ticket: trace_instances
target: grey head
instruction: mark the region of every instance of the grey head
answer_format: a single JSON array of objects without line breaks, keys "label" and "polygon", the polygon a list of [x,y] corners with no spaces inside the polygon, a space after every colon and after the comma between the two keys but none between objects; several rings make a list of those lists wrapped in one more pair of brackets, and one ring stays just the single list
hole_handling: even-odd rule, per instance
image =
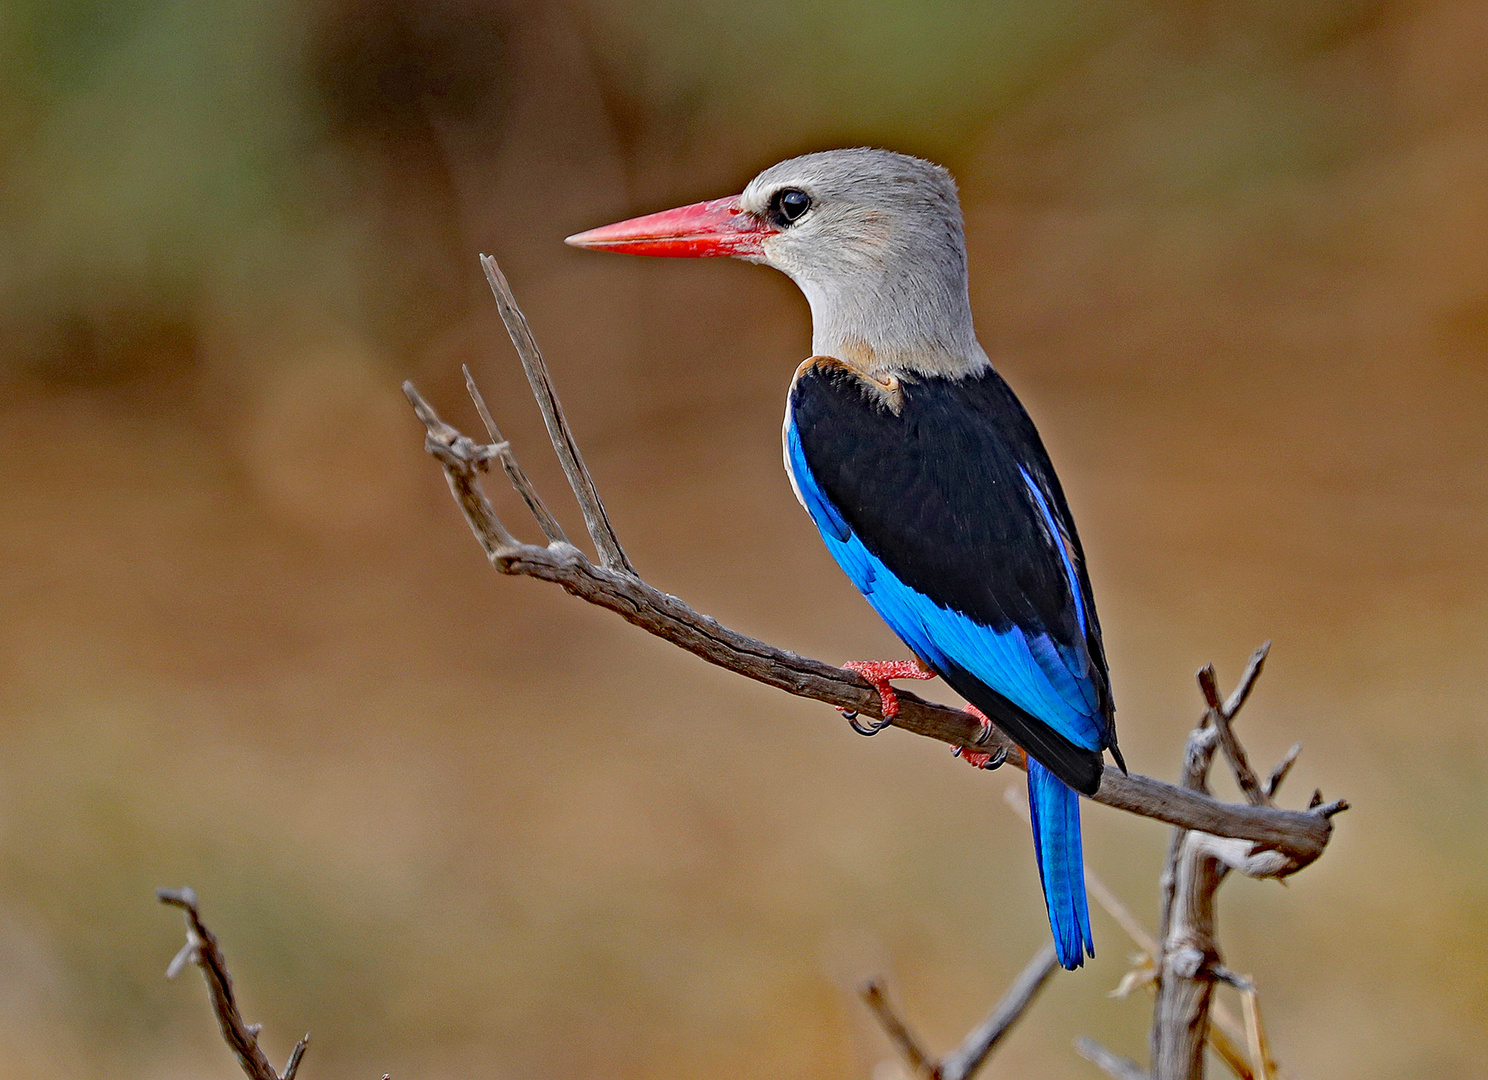
[{"label": "grey head", "polygon": [[975,339],[970,310],[962,217],[954,183],[946,169],[917,158],[878,149],[858,148],[814,153],[782,162],[760,173],[741,194],[638,217],[567,237],[567,243],[580,247],[666,257],[733,257],[777,267],[795,281],[811,304],[814,353],[836,357],[865,374],[879,376],[912,373],[960,377],[987,369],[987,358]]},{"label": "grey head", "polygon": [[812,312],[814,353],[837,357],[870,374],[914,373],[958,377],[986,370],[989,361],[975,337],[969,299],[963,220],[954,180],[945,168],[915,157],[880,149],[858,148],[813,153],[785,161],[764,170],[748,184],[738,201],[743,210],[773,227],[754,251],[736,256],[772,266],[790,276],[806,296]]}]

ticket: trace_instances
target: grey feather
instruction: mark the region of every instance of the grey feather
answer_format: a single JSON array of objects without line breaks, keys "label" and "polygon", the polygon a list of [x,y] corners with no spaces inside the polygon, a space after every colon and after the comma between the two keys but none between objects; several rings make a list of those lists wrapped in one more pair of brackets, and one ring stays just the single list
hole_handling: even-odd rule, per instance
[{"label": "grey feather", "polygon": [[764,256],[753,258],[787,273],[804,292],[813,313],[813,352],[838,358],[876,376],[913,372],[958,377],[983,371],[990,365],[975,336],[970,308],[963,220],[954,180],[945,168],[914,157],[879,149],[857,148],[815,153],[784,161],[765,170],[749,183],[739,200],[745,210],[766,217],[777,194],[794,187],[811,197],[810,209],[797,220],[764,241]]}]

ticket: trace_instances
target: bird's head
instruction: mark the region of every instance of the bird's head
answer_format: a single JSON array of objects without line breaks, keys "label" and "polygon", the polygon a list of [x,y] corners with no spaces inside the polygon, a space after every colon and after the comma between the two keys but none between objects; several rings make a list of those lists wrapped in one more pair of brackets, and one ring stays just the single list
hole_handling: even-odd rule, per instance
[{"label": "bird's head", "polygon": [[859,148],[815,153],[785,161],[761,172],[739,194],[624,221],[571,236],[565,242],[580,247],[668,257],[730,256],[775,267],[793,278],[807,298],[813,314],[813,348],[816,353],[835,356],[874,374],[903,371],[960,376],[984,368],[988,362],[974,335],[970,311],[962,218],[954,181],[945,169],[920,159],[883,150]]}]

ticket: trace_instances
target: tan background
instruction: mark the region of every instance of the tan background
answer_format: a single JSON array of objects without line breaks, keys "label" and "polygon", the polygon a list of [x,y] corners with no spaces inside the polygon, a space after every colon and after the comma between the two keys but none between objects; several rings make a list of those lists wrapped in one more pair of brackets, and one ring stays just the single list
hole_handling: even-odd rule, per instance
[{"label": "tan background", "polygon": [[[1488,1076],[1488,727],[1485,723],[1488,498],[1488,6],[1480,2],[1015,0],[981,3],[652,0],[497,5],[456,0],[15,0],[0,15],[0,1073],[10,1078],[235,1076],[196,979],[161,980],[182,928],[151,889],[195,885],[276,1061],[309,1028],[306,1078],[865,1077],[884,1053],[849,989],[879,970],[938,1049],[959,1038],[1047,936],[1028,839],[999,796],[1019,775],[976,776],[924,739],[854,737],[835,714],[720,673],[549,587],[493,576],[459,520],[396,386],[407,376],[463,424],[458,364],[470,361],[529,467],[556,497],[560,480],[474,258],[497,253],[525,304],[622,537],[649,579],[742,630],[832,661],[901,651],[827,557],[784,480],[777,442],[784,390],[809,341],[805,304],[784,278],[742,264],[633,261],[564,249],[562,235],[621,217],[738,190],[757,169],[800,150],[866,142],[922,153],[953,167],[964,189],[980,335],[1040,422],[1076,509],[1095,575],[1128,761],[1169,778],[1198,705],[1192,671],[1212,659],[1227,686],[1258,641],[1277,644],[1241,730],[1260,765],[1305,742],[1288,794],[1351,798],[1328,857],[1284,888],[1237,880],[1221,894],[1229,963],[1259,979],[1277,1055],[1303,1078]],[[1081,1032],[1142,1058],[1147,1003],[1107,999],[1131,950],[1112,922],[1097,914],[1098,961],[1055,984],[991,1066],[990,1077],[1094,1075],[1070,1048]],[[1152,922],[1164,829],[1094,806],[1086,811],[1087,861]]]}]

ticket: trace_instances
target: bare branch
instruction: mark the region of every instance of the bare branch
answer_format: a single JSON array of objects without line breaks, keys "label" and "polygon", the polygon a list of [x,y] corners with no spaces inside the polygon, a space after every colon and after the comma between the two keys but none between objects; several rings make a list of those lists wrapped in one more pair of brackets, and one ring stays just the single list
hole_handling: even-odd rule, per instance
[{"label": "bare branch", "polygon": [[309,1038],[308,1033],[295,1044],[282,1076],[282,1080],[294,1080],[296,1074],[308,1046]]},{"label": "bare branch", "polygon": [[1075,1045],[1079,1054],[1116,1080],[1153,1080],[1137,1064],[1128,1059],[1115,1054],[1090,1038],[1082,1036],[1076,1040]]},{"label": "bare branch", "polygon": [[1196,678],[1202,694],[1210,710],[1219,711],[1223,709],[1218,693],[1216,672],[1212,664],[1207,664],[1197,671]]},{"label": "bare branch", "polygon": [[1154,1080],[1196,1080],[1203,1075],[1203,1050],[1207,1034],[1209,1006],[1213,988],[1209,967],[1220,960],[1215,932],[1215,892],[1229,869],[1208,850],[1201,834],[1189,832],[1181,844],[1175,875],[1176,886],[1159,969],[1159,983],[1152,1030],[1152,1064]]},{"label": "bare branch", "polygon": [[[1297,869],[1279,849],[1234,838],[1180,830],[1175,832],[1163,876],[1162,952],[1157,965],[1158,996],[1152,1030],[1152,1063],[1155,1080],[1195,1080],[1203,1075],[1203,1046],[1207,1037],[1240,1077],[1250,1077],[1273,1066],[1243,1061],[1230,1033],[1214,1039],[1209,1017],[1214,979],[1223,973],[1215,932],[1215,892],[1231,868],[1252,877],[1284,877]],[[1262,788],[1230,724],[1252,689],[1269,651],[1269,642],[1255,651],[1234,693],[1221,705],[1211,666],[1199,671],[1198,681],[1208,708],[1198,728],[1190,735],[1185,752],[1184,785],[1203,789],[1215,745],[1223,747],[1241,788],[1254,808],[1269,806],[1271,797],[1300,751],[1294,746]],[[1316,795],[1308,812],[1324,818],[1347,808],[1346,800],[1324,805]]]},{"label": "bare branch", "polygon": [[913,1074],[926,1080],[935,1080],[936,1067],[929,1055],[923,1050],[919,1041],[893,1009],[881,984],[876,978],[863,985],[861,995],[865,1003],[873,1013],[889,1039],[905,1060]]},{"label": "bare branch", "polygon": [[496,299],[501,316],[520,358],[566,476],[583,513],[588,530],[605,568],[634,576],[636,572],[622,549],[556,397],[550,375],[526,320],[518,305],[507,281],[493,256],[481,255],[481,262]]},{"label": "bare branch", "polygon": [[969,1033],[961,1045],[943,1059],[936,1070],[937,1080],[965,1080],[979,1069],[996,1046],[1023,1014],[1059,966],[1054,946],[1051,941],[1036,954],[1019,974],[985,1020]]},{"label": "bare branch", "polygon": [[445,466],[447,482],[473,533],[491,559],[500,552],[519,549],[522,545],[503,525],[478,484],[474,482],[474,471],[484,469],[491,455],[490,448],[475,442],[442,421],[408,381],[401,387],[411,402],[418,417],[426,426],[425,449]]},{"label": "bare branch", "polygon": [[[500,522],[482,490],[479,475],[491,452],[443,422],[410,383],[403,386],[427,430],[426,447],[444,466],[448,483],[470,526],[498,572],[556,582],[572,595],[613,611],[635,625],[717,665],[789,693],[881,719],[881,701],[872,686],[855,673],[786,651],[729,629],[628,572],[617,572],[595,565],[570,544],[528,545],[516,541]],[[1106,769],[1094,801],[1178,826],[1260,842],[1289,854],[1300,868],[1316,859],[1326,847],[1332,828],[1327,819],[1305,812],[1229,804],[1138,774]],[[964,711],[929,702],[901,689],[895,727],[973,751],[1009,750],[1011,764],[1023,768],[1016,746],[998,731],[987,741],[980,723]]]},{"label": "bare branch", "polygon": [[183,909],[187,922],[187,944],[167,968],[167,977],[174,977],[186,962],[195,962],[202,970],[223,1037],[236,1056],[245,1074],[252,1080],[293,1080],[309,1041],[308,1033],[296,1044],[282,1077],[274,1069],[258,1044],[258,1026],[246,1024],[237,1005],[225,959],[215,937],[202,921],[194,891],[185,887],[181,890],[159,889],[157,895],[161,902]]},{"label": "bare branch", "polygon": [[[1221,704],[1213,665],[1207,665],[1197,673],[1197,681],[1208,708],[1186,743],[1181,785],[1186,790],[1208,794],[1207,777],[1214,751],[1226,733],[1238,749],[1230,723],[1247,700],[1264,666],[1271,644],[1269,640],[1254,650],[1238,683],[1228,698]],[[1165,867],[1160,879],[1161,910],[1160,919],[1160,936],[1166,939],[1176,881],[1175,876],[1183,831],[1176,830],[1171,837]],[[1281,772],[1282,778],[1290,767],[1289,761]]]},{"label": "bare branch", "polygon": [[550,512],[517,460],[507,441],[502,438],[468,367],[462,365],[467,390],[487,430],[491,443],[489,448],[501,463],[510,481],[533,515],[548,542],[568,543],[568,539],[561,526]]},{"label": "bare branch", "polygon": [[1269,799],[1250,766],[1247,758],[1231,727],[1231,721],[1248,698],[1263,668],[1271,644],[1268,640],[1254,651],[1239,682],[1229,698],[1222,705],[1218,695],[1213,665],[1207,665],[1198,672],[1197,679],[1209,710],[1203,723],[1214,730],[1243,794],[1252,806],[1269,805]]},{"label": "bare branch", "polygon": [[1114,894],[1100,877],[1087,867],[1086,872],[1086,883],[1089,893],[1096,901],[1121,927],[1140,949],[1155,960],[1158,949],[1157,942],[1121,900]]}]

